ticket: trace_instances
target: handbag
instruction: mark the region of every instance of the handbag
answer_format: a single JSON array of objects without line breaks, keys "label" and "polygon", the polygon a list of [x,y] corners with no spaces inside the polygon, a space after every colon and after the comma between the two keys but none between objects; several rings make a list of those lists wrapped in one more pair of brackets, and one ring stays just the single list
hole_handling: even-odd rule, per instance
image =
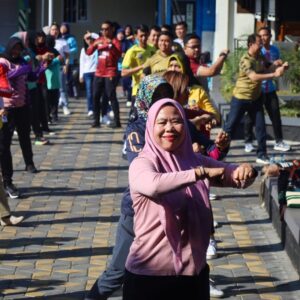
[{"label": "handbag", "polygon": [[300,191],[286,191],[286,195],[287,207],[292,208],[300,208]]},{"label": "handbag", "polygon": [[2,64],[0,64],[0,97],[6,97],[10,98],[12,96],[13,92],[13,91],[7,78],[7,67]]}]

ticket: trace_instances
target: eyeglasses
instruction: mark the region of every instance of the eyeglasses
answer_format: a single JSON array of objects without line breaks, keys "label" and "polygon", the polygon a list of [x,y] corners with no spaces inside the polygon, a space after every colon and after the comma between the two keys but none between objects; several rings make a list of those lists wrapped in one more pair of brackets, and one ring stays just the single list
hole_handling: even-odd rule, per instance
[{"label": "eyeglasses", "polygon": [[200,49],[201,45],[200,47],[200,44],[195,44],[197,45],[190,45],[192,46],[186,45],[187,48],[196,49]]}]

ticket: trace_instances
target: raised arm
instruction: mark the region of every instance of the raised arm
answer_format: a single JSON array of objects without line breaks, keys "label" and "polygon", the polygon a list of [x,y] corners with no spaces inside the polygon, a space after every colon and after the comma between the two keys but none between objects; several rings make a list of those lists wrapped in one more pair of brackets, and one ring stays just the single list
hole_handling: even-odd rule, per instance
[{"label": "raised arm", "polygon": [[229,50],[228,49],[224,49],[220,54],[218,58],[213,65],[209,66],[210,67],[201,66],[198,68],[196,76],[208,77],[212,77],[218,75],[220,72],[226,59],[229,52]]}]

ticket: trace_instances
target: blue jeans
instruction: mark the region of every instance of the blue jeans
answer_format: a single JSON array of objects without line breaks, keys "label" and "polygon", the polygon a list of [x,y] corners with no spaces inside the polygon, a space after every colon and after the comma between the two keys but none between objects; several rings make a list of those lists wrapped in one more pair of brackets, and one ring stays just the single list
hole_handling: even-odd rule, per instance
[{"label": "blue jeans", "polygon": [[224,127],[224,131],[228,133],[231,137],[235,130],[239,125],[241,120],[247,111],[250,118],[255,126],[255,131],[258,144],[257,153],[257,157],[261,158],[261,157],[266,155],[266,131],[264,115],[263,106],[263,100],[261,95],[258,99],[254,100],[239,99],[232,97],[228,118]]},{"label": "blue jeans", "polygon": [[93,111],[93,92],[92,94],[93,89],[92,87],[94,75],[96,73],[92,72],[89,72],[91,73],[84,73],[83,76],[85,84],[86,91],[87,109],[89,111]]},{"label": "blue jeans", "polygon": [[114,247],[111,261],[109,266],[98,279],[97,279],[92,288],[88,293],[88,297],[94,299],[107,299],[110,295],[121,287],[124,281],[125,271],[125,265],[129,250],[134,238],[133,223],[133,217],[121,214],[118,224],[116,235],[116,242]]},{"label": "blue jeans", "polygon": [[[262,95],[264,106],[269,116],[272,123],[273,130],[276,143],[280,143],[283,139],[281,118],[279,104],[279,100],[277,95],[275,91],[274,92],[264,93]],[[251,143],[253,139],[252,130],[253,124],[248,116],[245,120],[245,142]]]},{"label": "blue jeans", "polygon": [[66,75],[63,71],[63,69],[61,66],[60,73],[60,87],[59,91],[60,91],[59,105],[63,107],[68,107],[68,102],[67,85],[67,73]]}]

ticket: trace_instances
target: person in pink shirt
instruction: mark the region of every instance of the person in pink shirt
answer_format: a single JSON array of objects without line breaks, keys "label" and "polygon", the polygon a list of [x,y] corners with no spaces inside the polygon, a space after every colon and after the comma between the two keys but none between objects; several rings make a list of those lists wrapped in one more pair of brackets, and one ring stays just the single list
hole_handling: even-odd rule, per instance
[{"label": "person in pink shirt", "polygon": [[209,185],[245,188],[254,182],[257,173],[250,164],[245,163],[240,165],[228,164],[220,162],[193,152],[192,145],[185,114],[180,104],[171,99],[162,99],[152,105],[148,113],[145,137],[145,146],[138,156],[131,164],[129,170],[129,182],[134,212],[134,225],[135,237],[126,262],[126,269],[123,293],[123,300],[140,300],[209,299],[209,268],[206,262],[206,251],[208,246],[211,229],[211,213],[208,196]]}]

